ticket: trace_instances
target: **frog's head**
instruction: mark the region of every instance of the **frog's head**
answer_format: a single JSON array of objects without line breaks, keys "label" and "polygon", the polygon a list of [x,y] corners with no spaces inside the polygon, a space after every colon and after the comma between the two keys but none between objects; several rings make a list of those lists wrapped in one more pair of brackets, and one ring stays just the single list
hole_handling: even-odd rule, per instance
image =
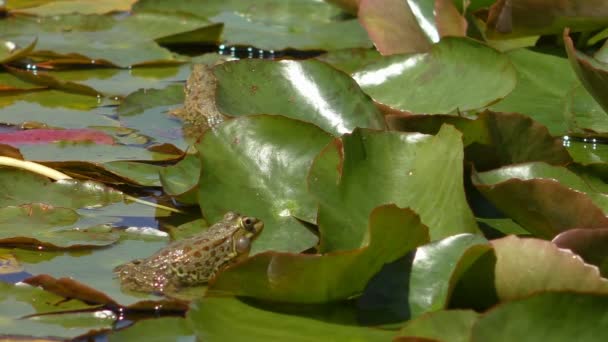
[{"label": "frog's head", "polygon": [[249,216],[243,216],[233,212],[227,212],[224,217],[224,221],[230,222],[236,228],[232,234],[233,248],[234,252],[239,256],[246,257],[250,251],[253,240],[259,236],[264,227],[264,223],[257,218]]}]

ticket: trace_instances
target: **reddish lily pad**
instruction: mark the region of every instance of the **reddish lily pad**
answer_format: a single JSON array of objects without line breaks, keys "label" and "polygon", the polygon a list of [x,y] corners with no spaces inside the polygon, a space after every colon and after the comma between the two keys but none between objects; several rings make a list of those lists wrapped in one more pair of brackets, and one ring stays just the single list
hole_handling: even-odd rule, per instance
[{"label": "reddish lily pad", "polygon": [[516,86],[516,73],[506,56],[491,48],[471,39],[447,37],[434,45],[428,53],[391,56],[370,64],[352,75],[363,90],[379,103],[394,111],[405,111],[422,114],[444,114],[481,108],[506,97]]},{"label": "reddish lily pad", "polygon": [[601,277],[597,267],[586,263],[578,256],[568,250],[559,248],[551,242],[532,238],[519,238],[512,235],[492,242],[496,255],[495,278],[495,285],[498,296],[501,300],[510,300],[525,297],[541,291],[573,291],[603,293],[608,293],[608,280]]},{"label": "reddish lily pad", "polygon": [[428,241],[428,229],[420,222],[420,218],[410,209],[400,209],[395,206],[383,206],[373,210],[369,218],[369,244],[359,249],[323,254],[295,254],[268,252],[257,255],[247,261],[225,271],[210,285],[209,293],[228,293],[239,296],[247,296],[269,300],[287,302],[314,303],[327,302],[345,299],[361,294],[367,283],[382,267],[385,263],[389,263],[403,256],[407,252]]},{"label": "reddish lily pad", "polygon": [[199,182],[199,203],[206,218],[214,223],[230,210],[257,217],[265,222],[264,231],[253,246],[252,254],[268,250],[299,252],[312,247],[317,240],[313,233],[301,224],[298,219],[313,223],[316,219],[317,204],[306,188],[306,175],[314,157],[332,137],[314,125],[280,116],[259,115],[261,116],[245,116],[225,121],[212,129],[206,130],[196,147],[199,152],[201,163],[201,174]]},{"label": "reddish lily pad", "polygon": [[240,61],[224,63],[215,67],[214,72],[218,80],[216,103],[219,111],[230,116],[240,116],[252,114],[276,114],[313,123],[328,132],[337,135],[350,132],[356,127],[364,127],[381,129],[385,127],[381,113],[350,77],[317,60],[296,61],[286,60],[281,61],[241,60]]},{"label": "reddish lily pad", "polygon": [[608,247],[608,229],[572,229],[564,232],[555,237],[552,241],[555,245],[561,248],[568,249],[582,257],[585,262],[597,266],[604,277],[608,276],[608,255],[606,251]]},{"label": "reddish lily pad", "polygon": [[474,218],[465,199],[462,181],[462,161],[463,155],[461,135],[455,128],[446,125],[434,136],[413,133],[385,132],[359,129],[334,141],[326,147],[316,159],[308,176],[309,189],[319,201],[318,223],[321,234],[321,250],[325,252],[358,248],[367,242],[366,231],[368,216],[372,209],[380,205],[393,203],[401,207],[409,207],[419,214],[423,223],[429,227],[431,239],[436,240],[459,233],[478,233]]},{"label": "reddish lily pad", "polygon": [[[592,228],[608,228],[608,218],[604,212],[608,212],[608,199],[605,195],[594,188],[576,174],[563,167],[555,166],[540,162],[535,162],[503,167],[495,170],[473,174],[473,184],[498,208],[527,230],[537,236],[549,239],[568,229],[581,227]],[[568,197],[568,201],[563,200]]]},{"label": "reddish lily pad", "polygon": [[28,144],[45,144],[60,141],[89,141],[98,144],[113,144],[114,142],[112,137],[102,132],[89,129],[70,129],[62,130],[40,129],[36,129],[32,130],[26,130],[4,133],[0,133],[0,143],[18,147],[18,146]]}]

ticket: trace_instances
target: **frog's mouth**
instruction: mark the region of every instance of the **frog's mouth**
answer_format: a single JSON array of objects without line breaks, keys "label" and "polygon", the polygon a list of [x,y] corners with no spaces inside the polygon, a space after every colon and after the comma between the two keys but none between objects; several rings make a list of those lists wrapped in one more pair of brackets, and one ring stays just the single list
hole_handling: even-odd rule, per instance
[{"label": "frog's mouth", "polygon": [[257,235],[263,230],[264,226],[264,225],[263,221],[259,221],[255,223],[253,227],[254,227],[254,234]]}]

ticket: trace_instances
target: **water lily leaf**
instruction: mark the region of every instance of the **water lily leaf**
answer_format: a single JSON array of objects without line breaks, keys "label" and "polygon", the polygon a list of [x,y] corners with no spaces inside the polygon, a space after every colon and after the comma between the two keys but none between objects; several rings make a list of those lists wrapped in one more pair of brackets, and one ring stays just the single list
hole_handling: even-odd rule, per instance
[{"label": "water lily leaf", "polygon": [[131,128],[151,138],[154,143],[169,143],[181,149],[186,149],[189,143],[184,140],[183,127],[183,123],[177,118],[172,116],[168,113],[170,109],[182,104],[184,100],[184,95],[183,86],[179,85],[172,85],[162,89],[142,89],[128,95],[118,108],[117,111],[119,119],[123,126]]},{"label": "water lily leaf", "polygon": [[[572,40],[569,35],[569,30],[565,29],[563,33],[564,44],[571,65],[581,82],[587,90],[601,106],[606,111],[608,111],[608,93],[606,90],[608,83],[608,63],[603,63],[576,50]],[[606,6],[605,10],[608,15],[608,6]]]},{"label": "water lily leaf", "polygon": [[46,246],[56,248],[100,247],[112,244],[118,240],[119,235],[111,231],[111,227],[103,226],[80,228],[73,227],[78,220],[79,216],[75,211],[67,208],[58,208],[42,204],[29,204],[18,206],[12,206],[0,208],[0,245],[23,245]]},{"label": "water lily leaf", "polygon": [[561,248],[568,249],[582,257],[585,262],[596,266],[600,269],[600,273],[605,277],[608,276],[608,256],[606,252],[608,244],[608,229],[570,229],[556,236],[552,241],[557,246]]},{"label": "water lily leaf", "polygon": [[[116,317],[109,310],[88,311],[77,313],[62,313],[66,311],[94,309],[97,307],[74,299],[67,299],[35,287],[28,286],[24,284],[16,285],[0,282],[0,336],[26,336],[72,338],[94,329],[110,328]],[[27,318],[22,317],[37,314],[48,314],[43,316],[35,316]]]},{"label": "water lily leaf", "polygon": [[567,99],[565,115],[569,126],[569,132],[574,135],[578,136],[599,137],[604,137],[608,136],[608,115],[597,102],[582,85],[578,85],[571,90]]},{"label": "water lily leaf", "polygon": [[28,55],[35,47],[38,39],[34,39],[31,43],[28,44],[24,47],[18,47],[14,42],[8,41],[0,40],[0,64],[7,64],[11,62],[19,59]]},{"label": "water lily leaf", "polygon": [[55,78],[42,71],[26,70],[4,66],[5,70],[9,72],[22,80],[36,84],[40,86],[47,87],[51,89],[61,90],[66,92],[94,96],[100,95],[97,90],[88,86],[69,81],[63,81]]},{"label": "water lily leaf", "polygon": [[[508,166],[495,170],[473,174],[473,184],[498,208],[527,230],[537,236],[545,238],[552,238],[561,232],[573,228],[603,228],[608,227],[608,218],[604,212],[608,212],[608,197],[591,186],[576,174],[563,167],[554,166],[539,162]],[[562,200],[568,198],[567,203]]]},{"label": "water lily leaf", "polygon": [[96,107],[102,103],[95,97],[68,93],[55,90],[48,90],[8,95],[0,97],[0,122],[4,124],[19,125],[30,122],[36,122],[53,127],[68,128],[82,128],[92,126],[118,126],[119,124],[116,120],[103,115],[103,109]]},{"label": "water lily leaf", "polygon": [[[4,34],[4,38],[23,45],[31,42],[32,36],[37,36],[39,40],[35,52],[39,55],[70,59],[79,63],[96,64],[126,67],[138,64],[167,62],[174,63],[180,60],[168,50],[159,46],[154,40],[179,33],[188,32],[199,34],[198,30],[210,29],[214,36],[208,42],[213,43],[217,41],[217,28],[211,23],[199,17],[184,15],[161,13],[140,13],[125,17],[118,17],[95,15],[57,15],[46,17],[13,16],[0,21],[0,29]],[[89,44],[92,40],[96,44]]]},{"label": "water lily leaf", "polygon": [[[172,165],[162,168],[159,172],[159,176],[164,192],[171,196],[180,196],[180,201],[190,197],[195,201],[187,201],[187,203],[197,204],[196,192],[198,191],[197,186],[199,183],[199,179],[201,172],[201,162],[198,156],[189,154],[180,161],[174,165]],[[187,195],[192,192],[194,192],[194,194]]]},{"label": "water lily leaf", "polygon": [[269,300],[287,302],[316,303],[347,299],[362,293],[369,280],[386,264],[394,261],[416,247],[429,241],[428,230],[413,211],[392,205],[375,208],[371,213],[369,219],[369,245],[348,251],[323,254],[294,254],[270,252],[257,255],[247,261],[225,271],[210,285],[209,292],[229,293],[240,296],[249,296]]},{"label": "water lily leaf", "polygon": [[254,114],[276,114],[310,122],[335,135],[351,132],[355,127],[377,128],[381,129],[385,127],[381,113],[350,77],[317,60],[295,61],[285,60],[280,62],[249,59],[220,64],[214,68],[214,73],[218,80],[216,102],[218,110],[226,115],[235,116]]},{"label": "water lily leaf", "polygon": [[260,218],[265,222],[264,231],[253,245],[252,254],[267,250],[299,252],[316,244],[316,237],[295,218],[314,223],[316,219],[316,202],[306,189],[306,175],[314,157],[330,139],[330,135],[313,125],[281,116],[272,116],[262,115],[242,117],[226,121],[211,130],[207,130],[196,147],[199,152],[202,170],[199,182],[199,198],[201,209],[209,221],[218,221],[226,212],[231,210]]},{"label": "water lily leaf", "polygon": [[409,279],[409,304],[411,317],[416,317],[426,313],[446,308],[453,288],[465,270],[473,264],[477,259],[491,248],[486,239],[479,235],[460,234],[417,248]]},{"label": "water lily leaf", "polygon": [[558,5],[551,0],[521,0],[514,6],[510,0],[498,0],[492,6],[488,15],[486,34],[493,39],[537,35],[558,34],[562,32],[565,27],[570,27],[577,32],[604,28],[608,23],[608,4],[602,0],[569,0],[565,3]]},{"label": "water lily leaf", "polygon": [[176,317],[162,317],[160,318],[143,320],[136,322],[133,326],[113,332],[108,337],[109,342],[131,341],[141,339],[142,337],[151,342],[162,342],[170,340],[178,340],[181,342],[195,342],[196,338],[188,320]]},{"label": "water lily leaf", "polygon": [[491,105],[489,109],[499,112],[515,112],[527,115],[546,126],[552,135],[562,135],[568,133],[568,125],[563,116],[558,114],[565,111],[566,99],[569,95],[569,91],[579,83],[567,60],[567,59],[526,49],[518,49],[506,53],[517,72],[517,84],[514,90],[498,103]]},{"label": "water lily leaf", "polygon": [[0,143],[18,147],[19,145],[28,144],[44,144],[59,141],[88,141],[97,144],[111,144],[115,143],[112,137],[102,132],[89,129],[68,129],[64,130],[42,129],[33,129],[31,130],[24,130],[4,133],[0,133]]},{"label": "water lily leaf", "polygon": [[480,315],[473,310],[440,310],[442,311],[431,312],[421,316],[416,319],[408,321],[403,327],[400,332],[401,336],[418,337],[436,339],[441,341],[460,342],[470,342],[471,330]]},{"label": "water lily leaf", "polygon": [[[461,135],[455,128],[445,125],[435,137],[416,133],[384,132],[361,129],[334,141],[324,149],[315,160],[308,177],[309,189],[319,201],[318,223],[321,234],[321,248],[323,252],[360,248],[367,242],[366,231],[368,216],[372,209],[380,205],[393,203],[401,207],[408,207],[417,212],[425,225],[429,227],[431,239],[435,240],[461,233],[477,233],[478,229],[465,197],[462,182],[462,161],[463,155]],[[437,198],[443,199],[437,203]]]},{"label": "water lily leaf", "polygon": [[315,58],[333,66],[333,67],[337,69],[349,74],[361,68],[365,65],[378,60],[382,57],[376,49],[347,49],[330,51]]},{"label": "water lily leaf", "polygon": [[[422,10],[433,9],[433,4],[428,1],[424,2],[418,1],[407,1],[391,0],[387,1],[367,0],[360,0],[358,16],[362,24],[366,29],[368,34],[378,50],[383,55],[423,52],[430,50],[433,42],[439,41],[439,36],[436,27],[432,24],[421,27],[419,20],[428,20]],[[434,23],[434,16],[431,12],[432,17],[430,23]]]},{"label": "water lily leaf", "polygon": [[40,1],[40,4],[31,7],[21,8],[13,6],[9,7],[13,13],[22,13],[41,16],[47,16],[67,14],[77,13],[82,14],[104,14],[114,12],[129,11],[136,0],[65,0],[61,1]]},{"label": "water lily leaf", "polygon": [[559,342],[575,341],[594,341],[598,340],[597,332],[607,328],[608,314],[604,309],[608,302],[608,295],[559,292],[555,293],[550,292],[537,294],[530,297],[500,305],[481,316],[473,328],[471,341],[477,342],[486,341],[531,341],[542,339]]},{"label": "water lily leaf", "polygon": [[[32,84],[28,82],[23,81],[7,72],[0,72],[0,93],[3,97],[18,92],[22,94],[26,92],[39,91],[46,88],[36,85]],[[3,107],[13,102],[16,97],[11,97],[13,98],[8,100],[0,99],[0,107]]]},{"label": "water lily leaf", "polygon": [[185,304],[181,302],[139,292],[123,292],[120,287],[120,282],[114,277],[113,268],[121,264],[134,259],[147,257],[166,245],[166,238],[162,239],[151,236],[145,239],[124,236],[119,242],[107,248],[92,250],[75,250],[68,252],[46,250],[42,252],[38,251],[18,249],[1,249],[0,252],[8,252],[14,255],[20,262],[26,272],[35,275],[45,275],[44,277],[32,278],[39,284],[44,285],[50,290],[59,291],[71,298],[82,298],[88,301],[97,300],[101,304],[117,304],[131,308],[150,309],[158,306],[158,310],[185,309]]},{"label": "water lily leaf", "polygon": [[[245,336],[250,341],[266,341],[270,340],[283,341],[295,341],[300,342],[325,340],[329,337],[336,340],[345,341],[355,340],[360,341],[386,341],[393,337],[394,332],[390,331],[359,326],[338,324],[296,315],[290,315],[266,310],[249,305],[234,298],[222,298],[206,297],[193,302],[186,316],[199,339],[212,342],[217,341],[233,340]],[[234,325],[235,320],[248,322],[248,324],[242,324]]]},{"label": "water lily leaf", "polygon": [[444,114],[481,108],[507,96],[516,86],[516,74],[507,57],[495,50],[470,39],[448,37],[433,45],[429,52],[416,54],[391,56],[370,64],[357,72],[353,76],[363,90],[377,102],[394,110],[425,114]]},{"label": "water lily leaf", "polygon": [[567,149],[563,145],[562,140],[552,137],[546,127],[526,116],[515,113],[497,113],[489,111],[485,111],[478,114],[476,120],[454,115],[387,115],[387,123],[390,129],[402,131],[414,131],[429,134],[436,134],[444,123],[452,124],[463,133],[463,141],[465,145],[465,158],[474,163],[476,170],[487,170],[506,165],[532,161],[544,161],[551,164],[564,165],[572,161]]},{"label": "water lily leaf", "polygon": [[126,161],[115,161],[106,163],[103,164],[104,169],[118,175],[123,179],[127,179],[130,183],[145,186],[153,186],[160,187],[161,183],[159,177],[159,172],[164,168],[161,166],[152,164]]},{"label": "water lily leaf", "polygon": [[525,297],[540,291],[562,291],[567,290],[585,292],[608,293],[608,280],[601,277],[597,267],[587,264],[580,257],[565,249],[561,249],[551,242],[532,238],[520,238],[512,236],[491,241],[496,254],[495,279],[495,285],[498,296],[502,300],[509,300]]}]

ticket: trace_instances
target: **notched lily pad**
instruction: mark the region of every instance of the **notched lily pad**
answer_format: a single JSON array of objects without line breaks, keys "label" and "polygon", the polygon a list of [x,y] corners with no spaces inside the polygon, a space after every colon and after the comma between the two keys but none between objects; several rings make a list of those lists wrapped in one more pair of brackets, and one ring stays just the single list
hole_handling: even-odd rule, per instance
[{"label": "notched lily pad", "polygon": [[359,129],[332,142],[316,158],[308,177],[309,189],[319,201],[318,222],[321,235],[321,251],[326,252],[359,248],[367,243],[366,230],[368,217],[373,208],[385,204],[393,203],[401,207],[408,207],[417,212],[425,225],[429,227],[431,239],[435,240],[461,233],[478,233],[477,225],[465,199],[462,177],[463,148],[460,133],[451,126],[446,125],[434,136],[412,133],[388,132]]},{"label": "notched lily pad", "polygon": [[411,209],[400,209],[392,204],[374,209],[370,214],[368,227],[369,237],[369,244],[359,249],[322,254],[294,254],[270,252],[259,254],[236,266],[223,271],[209,287],[209,294],[220,293],[228,293],[239,296],[247,296],[275,301],[309,303],[319,303],[346,299],[361,294],[370,279],[387,263],[394,261],[416,247],[429,241],[428,230],[420,221],[419,217]]}]

